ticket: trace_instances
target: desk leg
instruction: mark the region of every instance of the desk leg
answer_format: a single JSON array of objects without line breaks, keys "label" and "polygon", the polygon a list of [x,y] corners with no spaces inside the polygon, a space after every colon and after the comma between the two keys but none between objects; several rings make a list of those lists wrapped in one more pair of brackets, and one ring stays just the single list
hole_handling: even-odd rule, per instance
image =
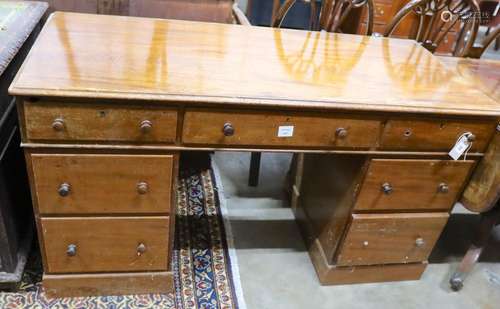
[{"label": "desk leg", "polygon": [[260,165],[261,157],[261,153],[259,152],[252,152],[251,155],[250,167],[249,172],[249,176],[248,185],[254,187],[258,186],[259,179]]}]

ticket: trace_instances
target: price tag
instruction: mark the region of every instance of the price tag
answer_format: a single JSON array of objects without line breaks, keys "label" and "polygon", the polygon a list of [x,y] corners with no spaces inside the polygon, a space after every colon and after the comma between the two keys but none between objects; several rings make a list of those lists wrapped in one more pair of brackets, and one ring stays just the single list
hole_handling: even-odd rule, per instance
[{"label": "price tag", "polygon": [[470,147],[471,146],[471,142],[469,142],[468,136],[469,135],[465,134],[459,138],[454,146],[450,151],[449,154],[454,160],[458,160]]},{"label": "price tag", "polygon": [[278,128],[278,132],[277,136],[280,137],[291,137],[293,136],[294,126],[279,126]]}]

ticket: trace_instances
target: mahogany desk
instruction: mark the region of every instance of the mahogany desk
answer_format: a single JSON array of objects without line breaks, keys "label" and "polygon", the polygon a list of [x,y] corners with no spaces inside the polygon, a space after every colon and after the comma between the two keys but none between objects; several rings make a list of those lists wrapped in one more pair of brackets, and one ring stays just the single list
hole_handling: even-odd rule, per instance
[{"label": "mahogany desk", "polygon": [[[22,129],[22,137],[29,168],[37,224],[44,265],[44,285],[50,295],[114,294],[168,291],[172,289],[170,258],[174,228],[175,184],[180,151],[211,150],[280,151],[305,153],[300,183],[295,186],[296,213],[309,245],[311,256],[321,281],[326,284],[418,279],[425,268],[427,257],[447,220],[449,211],[491,139],[500,115],[499,104],[476,88],[469,78],[451,75],[438,59],[412,41],[325,33],[176,21],[63,13],[55,13],[49,20],[10,89],[17,98]],[[459,136],[468,131],[475,140],[465,160],[453,161],[446,155]]]}]

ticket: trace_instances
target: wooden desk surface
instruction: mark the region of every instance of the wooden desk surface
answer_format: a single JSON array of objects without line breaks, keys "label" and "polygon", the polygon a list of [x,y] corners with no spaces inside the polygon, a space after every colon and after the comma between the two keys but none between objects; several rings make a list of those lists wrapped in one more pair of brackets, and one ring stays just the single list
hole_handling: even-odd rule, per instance
[{"label": "wooden desk surface", "polygon": [[328,33],[167,20],[65,13],[55,13],[48,22],[10,90],[13,95],[127,99],[206,104],[230,104],[309,109],[336,109],[407,112],[465,115],[483,115],[500,116],[500,105],[474,87],[474,81],[469,78],[451,74],[438,59],[413,41]]}]

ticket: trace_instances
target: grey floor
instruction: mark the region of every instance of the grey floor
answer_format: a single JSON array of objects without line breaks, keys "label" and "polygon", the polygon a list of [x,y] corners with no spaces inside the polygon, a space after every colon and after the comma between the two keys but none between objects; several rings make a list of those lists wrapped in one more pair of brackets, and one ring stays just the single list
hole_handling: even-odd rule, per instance
[{"label": "grey floor", "polygon": [[247,186],[250,153],[218,152],[215,156],[215,161],[219,168],[235,244],[244,296],[248,308],[271,309],[288,308],[440,308],[500,308],[500,229],[496,229],[490,241],[490,245],[460,292],[452,292],[448,286],[448,279],[468,247],[473,230],[477,223],[478,216],[470,213],[457,206],[430,259],[430,264],[420,281],[397,282],[377,284],[365,284],[324,287],[320,285],[303,243],[291,211],[284,198],[284,181],[291,155],[263,153],[259,187],[253,188]]}]

